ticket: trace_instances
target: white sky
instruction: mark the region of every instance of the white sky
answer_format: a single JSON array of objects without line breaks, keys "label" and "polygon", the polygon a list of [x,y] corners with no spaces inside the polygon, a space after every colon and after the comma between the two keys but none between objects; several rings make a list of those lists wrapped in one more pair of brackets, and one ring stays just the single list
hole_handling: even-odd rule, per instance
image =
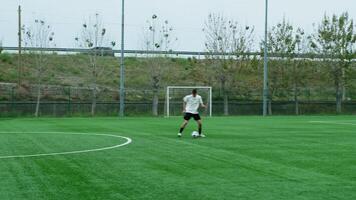
[{"label": "white sky", "polygon": [[[204,50],[204,34],[202,30],[205,20],[209,13],[222,13],[226,16],[234,19],[243,25],[254,25],[256,30],[256,39],[260,40],[263,33],[264,21],[264,0],[126,0],[126,45],[127,49],[142,49],[143,28],[146,26],[146,22],[153,14],[157,14],[161,19],[167,19],[175,29],[175,34],[179,40],[174,50],[183,50],[200,51]],[[3,42],[3,46],[16,46],[17,42],[17,7],[20,1],[23,7],[23,20],[25,25],[31,25],[35,18],[44,19],[52,25],[56,34],[55,39],[58,47],[75,47],[74,39],[77,35],[84,20],[97,12],[101,14],[103,18],[103,23],[108,30],[108,34],[109,40],[120,41],[121,0],[5,0],[0,0],[0,38]],[[294,25],[302,27],[308,32],[313,31],[312,24],[319,22],[324,14],[339,14],[344,11],[348,11],[351,17],[356,21],[356,0],[269,0],[270,4],[269,24],[272,25],[282,20],[284,17]]]}]

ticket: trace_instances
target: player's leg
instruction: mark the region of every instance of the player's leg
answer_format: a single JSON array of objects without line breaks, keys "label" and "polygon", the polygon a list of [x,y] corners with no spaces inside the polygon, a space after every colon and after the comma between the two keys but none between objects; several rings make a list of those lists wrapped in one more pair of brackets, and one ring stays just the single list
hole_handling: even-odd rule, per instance
[{"label": "player's leg", "polygon": [[191,117],[192,116],[188,113],[185,113],[184,118],[184,120],[181,126],[180,127],[179,134],[178,132],[178,137],[181,137],[184,130],[189,122],[189,121]]},{"label": "player's leg", "polygon": [[181,126],[180,125],[180,129],[179,133],[182,133],[186,127],[189,122],[188,120],[184,120]]},{"label": "player's leg", "polygon": [[203,135],[202,132],[202,122],[201,118],[199,114],[196,114],[194,117],[194,118],[196,121],[198,125],[199,138],[200,137],[205,137],[204,133]]},{"label": "player's leg", "polygon": [[202,120],[197,120],[198,127],[198,131],[200,136],[202,135]]}]

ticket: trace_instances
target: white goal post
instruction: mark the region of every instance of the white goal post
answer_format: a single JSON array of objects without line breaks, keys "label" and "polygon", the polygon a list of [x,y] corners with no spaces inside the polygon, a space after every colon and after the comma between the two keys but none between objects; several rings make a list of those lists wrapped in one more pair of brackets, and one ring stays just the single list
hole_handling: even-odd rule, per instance
[{"label": "white goal post", "polygon": [[[208,95],[207,99],[205,99],[203,98],[204,103],[208,106],[208,116],[212,117],[212,87],[204,86],[168,86],[166,92],[166,116],[169,117],[171,116],[170,111],[171,107],[170,105],[172,90],[175,89],[189,89],[194,90],[192,89],[197,89],[199,94],[199,89],[203,89],[208,91],[209,94]],[[181,101],[180,101],[181,103],[184,97],[185,96],[182,96],[180,97]],[[191,93],[188,93],[184,95],[188,95]]]}]

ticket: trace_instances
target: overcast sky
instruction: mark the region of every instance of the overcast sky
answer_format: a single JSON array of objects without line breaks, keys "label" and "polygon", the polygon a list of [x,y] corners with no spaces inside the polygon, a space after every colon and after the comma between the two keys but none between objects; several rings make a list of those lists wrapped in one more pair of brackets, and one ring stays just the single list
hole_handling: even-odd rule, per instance
[{"label": "overcast sky", "polygon": [[[236,20],[243,25],[251,25],[255,26],[257,39],[261,39],[263,33],[264,19],[264,0],[126,0],[126,45],[128,49],[142,49],[143,30],[146,25],[146,21],[155,13],[159,18],[168,20],[175,29],[175,34],[179,40],[174,50],[184,50],[199,51],[204,50],[204,35],[202,31],[205,20],[209,13],[221,13],[228,17]],[[3,42],[3,46],[16,46],[17,42],[17,7],[20,1],[23,7],[23,18],[24,24],[29,25],[37,18],[44,19],[52,25],[56,35],[56,43],[58,47],[74,47],[75,44],[74,39],[77,35],[84,20],[97,12],[101,14],[103,18],[103,23],[108,29],[110,40],[120,41],[121,0],[85,0],[0,0],[0,38]],[[351,17],[356,21],[356,0],[269,0],[270,4],[269,24],[272,25],[285,18],[293,24],[302,27],[308,32],[313,31],[312,22],[318,23],[324,14],[339,14],[347,10]]]}]

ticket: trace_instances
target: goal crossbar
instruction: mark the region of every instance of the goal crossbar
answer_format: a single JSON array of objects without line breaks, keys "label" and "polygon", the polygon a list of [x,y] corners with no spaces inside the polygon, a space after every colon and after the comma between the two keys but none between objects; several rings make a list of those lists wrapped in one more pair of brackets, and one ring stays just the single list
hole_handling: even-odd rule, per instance
[{"label": "goal crossbar", "polygon": [[170,93],[171,89],[207,89],[209,90],[209,94],[208,101],[209,115],[211,118],[212,114],[212,87],[208,86],[168,86],[166,92],[166,116],[169,117],[170,117]]}]

